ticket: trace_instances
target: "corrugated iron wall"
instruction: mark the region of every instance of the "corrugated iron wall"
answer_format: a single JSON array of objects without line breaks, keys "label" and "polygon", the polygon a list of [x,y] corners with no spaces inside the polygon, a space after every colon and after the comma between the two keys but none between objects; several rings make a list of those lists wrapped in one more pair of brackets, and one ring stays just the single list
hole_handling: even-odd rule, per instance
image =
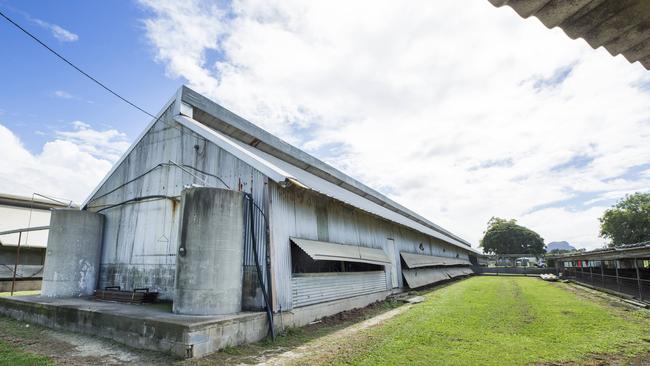
[{"label": "corrugated iron wall", "polygon": [[386,273],[383,271],[374,271],[372,272],[354,272],[311,274],[301,274],[292,277],[293,305],[294,308],[328,301],[373,293],[382,291],[386,291]]},{"label": "corrugated iron wall", "polygon": [[[270,199],[271,244],[272,248],[271,258],[274,275],[274,305],[276,310],[288,310],[294,306],[294,295],[289,237],[295,237],[344,244],[365,246],[382,249],[389,255],[390,251],[386,248],[389,238],[394,239],[398,274],[398,285],[404,287],[399,259],[399,251],[414,253],[452,257],[468,258],[467,253],[456,247],[412,230],[343,204],[331,198],[313,192],[295,188],[282,188],[270,181],[269,185]],[[391,285],[391,270],[389,265],[385,272],[383,289],[389,289]]]},{"label": "corrugated iron wall", "polygon": [[[89,210],[96,211],[106,206],[133,198],[151,195],[179,196],[184,186],[194,184],[225,188],[223,181],[231,189],[251,193],[258,204],[263,208],[266,186],[266,177],[231,154],[226,152],[198,135],[174,122],[169,108],[97,192],[89,203]],[[170,200],[155,200],[134,203],[109,209],[102,212],[106,217],[99,286],[119,285],[124,289],[132,289],[136,287],[148,287],[152,290],[161,292],[161,299],[173,299],[176,257],[178,246],[179,202]],[[260,254],[263,261],[266,254],[264,250],[267,230],[256,227],[256,233],[259,238]],[[245,266],[254,265],[251,248],[246,249]],[[169,164],[170,160],[185,166],[185,170]],[[256,226],[263,225],[263,221],[256,217]],[[148,171],[152,170],[140,178],[127,183]]]}]

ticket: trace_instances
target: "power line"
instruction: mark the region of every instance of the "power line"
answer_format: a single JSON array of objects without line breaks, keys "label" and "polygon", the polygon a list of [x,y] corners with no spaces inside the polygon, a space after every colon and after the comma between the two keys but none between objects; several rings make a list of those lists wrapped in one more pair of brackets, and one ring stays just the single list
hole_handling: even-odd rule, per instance
[{"label": "power line", "polygon": [[66,63],[97,84],[107,91],[138,110],[144,113],[153,118],[157,118],[155,116],[132,102],[123,97],[119,94],[78,67],[70,61],[47,45],[31,33],[22,27],[11,19],[0,10],[0,15],[13,25],[19,29],[48,50]]}]

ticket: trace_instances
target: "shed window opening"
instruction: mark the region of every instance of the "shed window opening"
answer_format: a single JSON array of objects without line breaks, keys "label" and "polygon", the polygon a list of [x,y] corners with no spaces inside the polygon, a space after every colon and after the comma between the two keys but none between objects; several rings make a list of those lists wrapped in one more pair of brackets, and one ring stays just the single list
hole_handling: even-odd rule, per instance
[{"label": "shed window opening", "polygon": [[386,265],[390,265],[390,260],[383,251],[384,250],[358,245],[346,245],[306,239],[294,238],[290,238],[291,246],[292,273],[321,273],[344,272],[367,272],[384,271]]},{"label": "shed window opening", "polygon": [[343,272],[359,272],[380,271],[384,271],[384,266],[375,264],[346,261],[324,260],[314,260],[298,246],[292,243],[291,247],[292,273],[320,273]]}]

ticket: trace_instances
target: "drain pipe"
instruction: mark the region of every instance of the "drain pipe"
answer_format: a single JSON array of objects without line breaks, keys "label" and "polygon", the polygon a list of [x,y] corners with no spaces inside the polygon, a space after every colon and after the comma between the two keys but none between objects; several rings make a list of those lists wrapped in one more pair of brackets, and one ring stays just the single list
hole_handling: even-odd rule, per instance
[{"label": "drain pipe", "polygon": [[254,216],[254,207],[253,198],[251,194],[245,193],[245,197],[249,202],[250,226],[251,234],[251,240],[252,246],[259,284],[262,291],[265,303],[267,316],[269,325],[269,332],[271,335],[273,340],[275,340],[275,333],[273,319],[273,315],[268,296],[266,289],[263,282],[263,277],[258,255],[257,250],[257,243],[255,235]]}]

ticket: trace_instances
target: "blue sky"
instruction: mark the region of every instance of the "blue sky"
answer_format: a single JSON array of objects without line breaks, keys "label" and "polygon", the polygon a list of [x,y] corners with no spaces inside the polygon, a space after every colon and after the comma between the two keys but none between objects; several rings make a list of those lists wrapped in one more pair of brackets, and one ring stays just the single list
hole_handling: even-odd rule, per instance
[{"label": "blue sky", "polygon": [[[414,0],[406,3],[378,0],[342,1],[270,0],[266,1],[150,0],[99,2],[65,1],[49,2],[0,0],[0,9],[91,74],[153,114],[157,112],[183,82],[253,122],[322,159],[475,244],[492,216],[513,218],[539,232],[548,242],[566,240],[579,247],[596,248],[605,243],[598,235],[598,219],[606,208],[629,193],[650,190],[650,73],[642,67],[588,46],[583,40],[571,40],[560,29],[547,30],[536,18],[522,19],[509,8],[495,8],[486,0]],[[0,191],[27,195],[36,192],[82,201],[150,120],[92,83],[1,19],[0,43],[6,51],[0,59],[0,155],[9,157],[0,161]]]},{"label": "blue sky", "polygon": [[[16,21],[99,80],[104,82],[146,110],[156,114],[183,81],[165,77],[164,65],[154,62],[154,51],[144,35],[142,22],[144,7],[129,1],[99,2],[65,1],[50,2],[36,1],[0,1],[0,9]],[[3,86],[0,90],[0,108],[3,112],[2,123],[14,132],[32,152],[37,153],[46,141],[51,140],[56,130],[68,130],[72,121],[80,120],[98,129],[115,128],[132,138],[137,135],[147,123],[149,118],[98,87],[4,20],[0,24],[0,33],[3,49],[8,50],[0,59],[0,76]],[[69,42],[58,40],[51,31],[28,19],[26,15],[52,24],[56,24],[79,36],[77,41]]]}]

